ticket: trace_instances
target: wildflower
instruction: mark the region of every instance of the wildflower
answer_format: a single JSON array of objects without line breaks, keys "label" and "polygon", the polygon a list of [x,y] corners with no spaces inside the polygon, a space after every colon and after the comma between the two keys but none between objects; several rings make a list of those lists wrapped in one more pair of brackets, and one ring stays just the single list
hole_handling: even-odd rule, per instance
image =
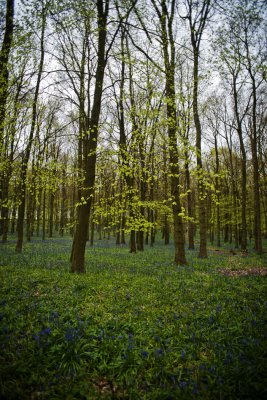
[{"label": "wildflower", "polygon": [[39,345],[40,339],[39,335],[34,335],[34,339]]},{"label": "wildflower", "polygon": [[147,358],[149,354],[147,351],[143,350],[141,350],[141,355],[143,358]]},{"label": "wildflower", "polygon": [[41,332],[40,330],[40,335],[44,335],[49,334],[51,333],[51,329],[48,327],[46,328],[44,328]]},{"label": "wildflower", "polygon": [[163,356],[164,352],[163,353],[163,349],[159,348],[161,349],[156,349],[155,351],[155,355],[156,357],[160,357]]},{"label": "wildflower", "polygon": [[155,335],[154,339],[156,342],[160,342],[160,338],[159,335]]},{"label": "wildflower", "polygon": [[186,359],[185,358],[185,352],[183,351],[182,350],[181,355],[182,360]]},{"label": "wildflower", "polygon": [[187,385],[187,382],[183,381],[179,381],[181,382],[179,384],[182,389],[185,389]]},{"label": "wildflower", "polygon": [[192,390],[193,395],[194,394],[198,394],[199,392],[199,390],[197,384],[194,384],[194,386]]},{"label": "wildflower", "polygon": [[74,341],[77,337],[77,330],[72,328],[67,328],[65,335],[65,339],[69,342]]},{"label": "wildflower", "polygon": [[209,318],[209,323],[212,324],[215,322],[215,319],[213,315],[212,314]]},{"label": "wildflower", "polygon": [[216,372],[216,368],[213,364],[209,369],[210,374],[211,373],[215,373]]},{"label": "wildflower", "polygon": [[217,314],[222,311],[222,306],[221,305],[217,305],[216,310],[216,314]]}]

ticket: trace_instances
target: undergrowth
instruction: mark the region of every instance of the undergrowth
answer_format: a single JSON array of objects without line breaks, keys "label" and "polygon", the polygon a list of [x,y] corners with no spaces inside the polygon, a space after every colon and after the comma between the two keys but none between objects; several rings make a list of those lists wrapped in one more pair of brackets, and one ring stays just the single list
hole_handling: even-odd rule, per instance
[{"label": "undergrowth", "polygon": [[26,243],[24,254],[15,254],[13,241],[0,246],[0,399],[112,399],[260,399],[267,395],[266,365],[267,361],[267,351],[266,276],[225,276],[219,271],[229,268],[236,269],[266,266],[266,254],[260,257],[250,251],[248,255],[240,253],[233,255],[227,250],[210,249],[210,257],[206,260],[197,259],[197,250],[187,252],[188,265],[179,267],[173,263],[173,247],[156,244],[153,248],[147,247],[143,253],[130,254],[126,247],[117,247],[112,243],[104,240],[86,250],[87,275],[76,275],[68,273],[71,238],[55,238],[42,242],[36,239],[31,243]]}]

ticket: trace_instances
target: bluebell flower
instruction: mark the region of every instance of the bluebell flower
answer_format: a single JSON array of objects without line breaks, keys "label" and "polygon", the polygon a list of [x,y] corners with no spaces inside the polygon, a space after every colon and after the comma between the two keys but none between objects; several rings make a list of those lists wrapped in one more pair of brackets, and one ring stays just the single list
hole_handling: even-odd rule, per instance
[{"label": "bluebell flower", "polygon": [[212,324],[215,322],[215,319],[213,315],[212,314],[209,318],[209,323]]},{"label": "bluebell flower", "polygon": [[213,364],[209,369],[210,374],[211,373],[215,373],[216,372],[216,368]]},{"label": "bluebell flower", "polygon": [[179,384],[182,389],[185,389],[187,385],[187,382],[183,381],[179,381],[181,382]]},{"label": "bluebell flower", "polygon": [[194,386],[192,390],[193,395],[194,394],[198,394],[199,392],[199,390],[197,384],[194,384]]},{"label": "bluebell flower", "polygon": [[182,351],[181,354],[182,361],[183,360],[185,359],[185,351]]},{"label": "bluebell flower", "polygon": [[73,341],[77,338],[78,334],[77,336],[77,330],[73,328],[67,328],[67,329],[65,333],[65,339],[69,342]]},{"label": "bluebell flower", "polygon": [[216,308],[216,312],[217,314],[222,311],[222,306],[221,305],[217,305]]},{"label": "bluebell flower", "polygon": [[51,333],[51,329],[48,327],[46,328],[45,328],[41,331],[38,333],[43,336]]},{"label": "bluebell flower", "polygon": [[38,334],[37,335],[33,335],[35,336],[33,337],[35,341],[39,344],[40,340],[40,338]]},{"label": "bluebell flower", "polygon": [[155,355],[156,357],[160,357],[163,356],[164,353],[163,349],[159,348],[161,349],[156,349],[155,351]]},{"label": "bluebell flower", "polygon": [[141,355],[143,358],[147,358],[149,354],[147,351],[143,350],[141,350]]}]

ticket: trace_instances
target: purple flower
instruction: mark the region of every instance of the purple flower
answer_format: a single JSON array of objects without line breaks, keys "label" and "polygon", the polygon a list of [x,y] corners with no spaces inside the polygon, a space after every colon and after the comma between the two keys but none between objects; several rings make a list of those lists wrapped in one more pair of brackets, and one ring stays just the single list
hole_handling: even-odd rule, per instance
[{"label": "purple flower", "polygon": [[155,351],[155,355],[156,357],[160,357],[163,356],[164,352],[163,353],[163,349],[159,348],[161,349],[156,349]]},{"label": "purple flower", "polygon": [[181,382],[179,384],[182,389],[185,389],[187,385],[187,382],[183,381],[179,381]]},{"label": "purple flower", "polygon": [[51,333],[51,329],[48,327],[46,328],[44,328],[41,332],[40,330],[40,335],[42,335],[43,336]]},{"label": "purple flower", "polygon": [[141,355],[143,358],[147,358],[149,354],[147,351],[143,350],[141,351]]},{"label": "purple flower", "polygon": [[154,339],[156,342],[160,342],[160,338],[159,335],[155,335]]},{"label": "purple flower", "polygon": [[77,330],[72,328],[67,328],[65,335],[65,339],[69,342],[74,341],[77,337]]}]

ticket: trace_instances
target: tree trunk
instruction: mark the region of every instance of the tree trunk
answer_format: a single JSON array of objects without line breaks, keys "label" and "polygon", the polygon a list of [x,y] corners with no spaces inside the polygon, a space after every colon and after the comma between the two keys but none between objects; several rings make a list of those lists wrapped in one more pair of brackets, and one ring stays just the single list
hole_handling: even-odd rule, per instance
[{"label": "tree trunk", "polygon": [[[14,0],[7,0],[6,3],[5,33],[4,34],[2,45],[0,53],[0,157],[2,158],[3,155],[4,141],[5,117],[6,115],[6,105],[8,96],[9,76],[8,64],[9,60],[10,51],[12,46],[14,25],[13,23],[14,15]],[[0,194],[0,200],[3,198]]]},{"label": "tree trunk", "polygon": [[189,157],[187,149],[185,152],[185,177],[186,181],[187,199],[187,208],[189,220],[188,223],[188,249],[192,250],[195,248],[194,243],[194,224],[192,221],[193,217],[192,202],[191,183],[189,167]]},{"label": "tree trunk", "polygon": [[97,0],[98,24],[98,47],[97,66],[95,80],[95,87],[93,103],[90,122],[88,131],[90,136],[86,140],[86,147],[88,151],[85,161],[84,182],[85,189],[83,191],[83,196],[84,200],[82,204],[78,205],[77,210],[77,220],[75,233],[73,241],[71,260],[71,272],[84,273],[85,271],[85,251],[92,198],[94,191],[96,164],[96,153],[99,125],[99,121],[103,88],[104,72],[106,64],[106,56],[105,52],[107,29],[107,19],[109,8],[109,0],[105,2],[106,6],[104,11],[103,0]]},{"label": "tree trunk", "polygon": [[50,239],[53,235],[54,221],[54,204],[55,194],[53,190],[53,188],[50,192],[49,216],[49,237]]},{"label": "tree trunk", "polygon": [[46,237],[46,189],[44,186],[43,190],[43,194],[42,211],[42,240],[44,241]]},{"label": "tree trunk", "polygon": [[[166,98],[167,121],[169,154],[170,160],[170,181],[171,187],[172,207],[174,227],[173,230],[174,234],[175,254],[174,260],[176,264],[181,265],[186,264],[184,234],[183,222],[181,213],[180,190],[180,177],[178,157],[177,138],[176,139],[177,130],[176,111],[175,76],[175,48],[172,28],[172,24],[174,13],[174,8],[172,8],[170,16],[165,0],[161,2],[162,13],[157,12],[159,16],[161,25],[162,44],[164,57]],[[153,3],[156,8],[154,1]]]},{"label": "tree trunk", "polygon": [[246,189],[247,181],[247,165],[246,167],[247,161],[246,152],[243,137],[242,126],[242,122],[240,116],[238,106],[238,100],[237,79],[237,75],[233,73],[233,87],[234,105],[235,115],[237,126],[237,131],[239,139],[241,152],[242,156],[242,164],[241,169],[242,179],[241,202],[241,249],[246,251],[247,245],[247,228],[246,217],[247,195]]},{"label": "tree trunk", "polygon": [[40,86],[43,70],[45,53],[44,46],[45,33],[46,23],[47,11],[43,7],[42,14],[42,23],[40,45],[41,45],[40,52],[40,59],[34,97],[32,109],[32,115],[30,132],[28,141],[23,158],[22,162],[21,173],[21,201],[19,206],[18,219],[17,230],[18,234],[16,248],[16,252],[22,252],[23,236],[23,231],[25,208],[26,182],[27,171],[34,135],[37,117],[37,103],[39,95]]},{"label": "tree trunk", "polygon": [[198,194],[198,211],[199,225],[200,245],[198,257],[201,258],[207,258],[207,236],[206,213],[206,201],[204,183],[203,169],[202,165],[201,142],[201,137],[202,135],[198,109],[198,72],[199,50],[194,46],[194,79],[193,83],[194,87],[193,90],[193,113],[196,132],[196,140],[197,162],[198,180],[197,178]]}]

